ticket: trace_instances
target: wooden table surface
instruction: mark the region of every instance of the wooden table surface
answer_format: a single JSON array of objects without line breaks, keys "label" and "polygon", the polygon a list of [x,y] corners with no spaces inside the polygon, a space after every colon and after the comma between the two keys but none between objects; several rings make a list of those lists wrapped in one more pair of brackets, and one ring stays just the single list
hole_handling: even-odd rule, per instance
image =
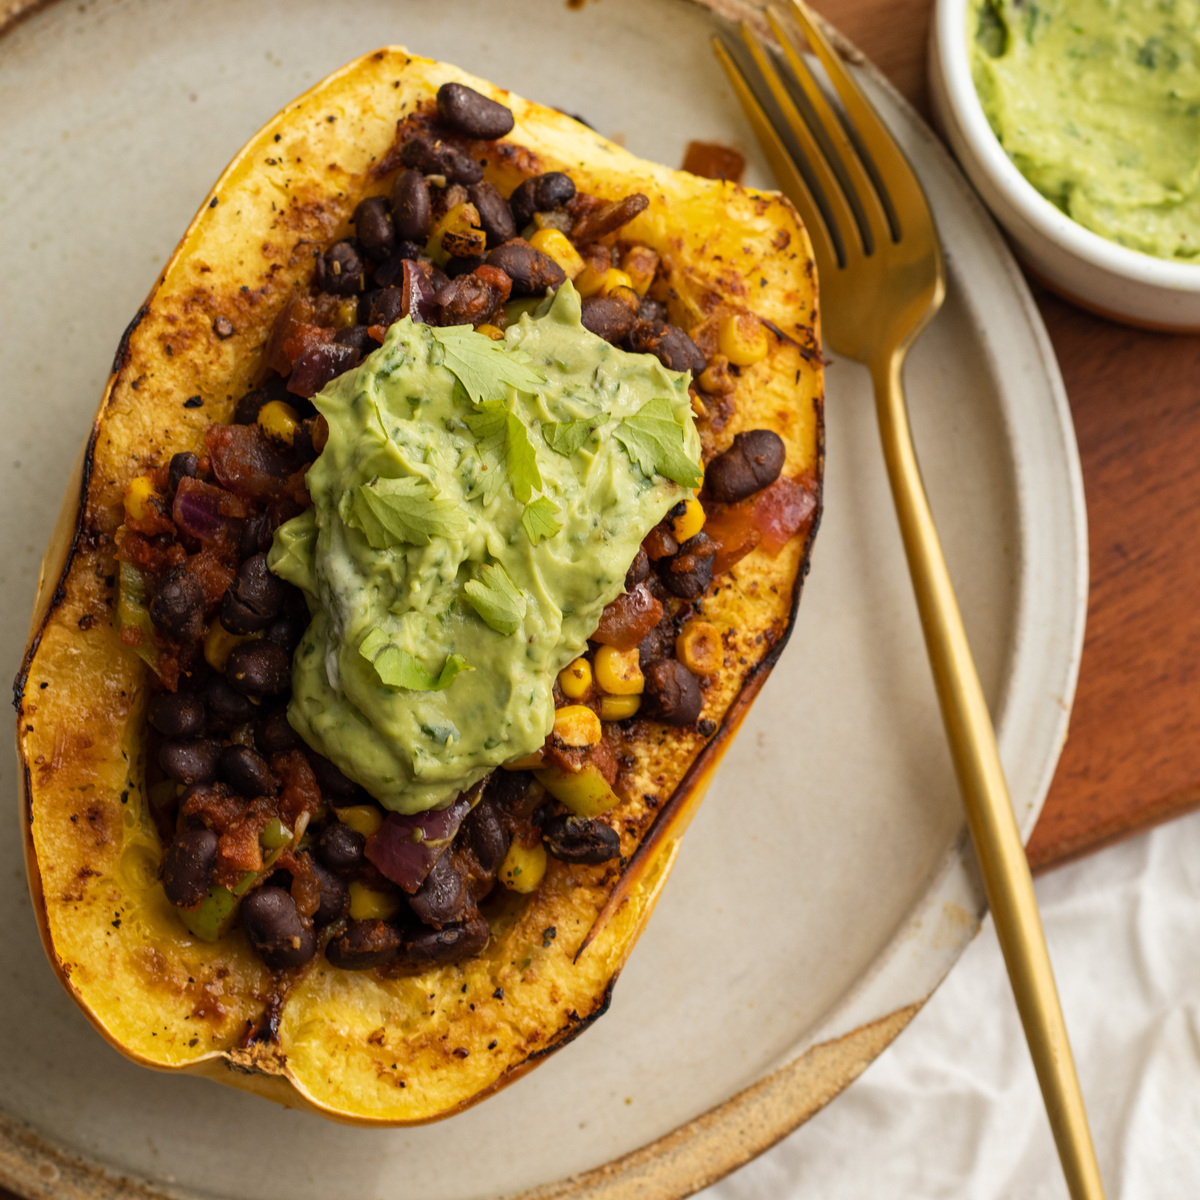
[{"label": "wooden table surface", "polygon": [[[1091,588],[1082,665],[1068,739],[1043,812],[1028,848],[1033,867],[1043,869],[1093,850],[1200,805],[1200,613],[1193,601],[1200,596],[1200,351],[1200,337],[1143,332],[1090,315],[1034,285],[1034,292],[1061,367],[1078,437],[1088,511]],[[930,117],[925,69],[931,0],[813,0],[814,6],[867,54],[926,118]]]}]

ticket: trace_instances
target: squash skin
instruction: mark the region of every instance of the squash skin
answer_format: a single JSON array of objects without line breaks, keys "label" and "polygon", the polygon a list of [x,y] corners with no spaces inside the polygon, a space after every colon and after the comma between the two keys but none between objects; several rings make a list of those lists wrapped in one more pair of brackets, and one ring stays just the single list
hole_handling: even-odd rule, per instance
[{"label": "squash skin", "polygon": [[[18,680],[18,743],[25,780],[25,846],[34,905],[50,962],[85,1013],[116,1049],[149,1067],[199,1074],[348,1123],[413,1125],[451,1115],[512,1081],[604,1013],[617,975],[661,892],[685,829],[719,760],[787,640],[820,514],[822,379],[811,249],[799,219],[784,197],[697,178],[638,160],[565,116],[522,100],[453,68],[388,47],[351,63],[287,107],[240,152],[215,186],[126,335],[45,560],[28,650]],[[518,122],[486,173],[505,193],[535,170],[565,169],[581,189],[612,199],[641,189],[652,203],[626,230],[673,261],[671,317],[700,340],[730,302],[747,304],[786,334],[738,383],[736,414],[706,445],[720,449],[742,428],[773,428],[788,446],[785,474],[810,478],[819,502],[806,527],[774,558],[755,550],[716,582],[704,602],[705,618],[726,629],[727,667],[706,692],[703,716],[718,723],[715,736],[636,720],[620,748],[635,760],[621,775],[624,870],[552,862],[542,887],[530,898],[508,897],[482,956],[398,980],[336,970],[321,956],[281,993],[238,931],[212,946],[188,936],[157,882],[160,851],[144,793],[144,668],[114,626],[113,545],[126,481],[178,450],[202,448],[204,427],[230,418],[235,400],[252,384],[273,319],[292,287],[312,272],[311,246],[336,239],[363,193],[381,190],[371,171],[392,146],[396,119],[448,80],[463,82],[511,107]]]}]

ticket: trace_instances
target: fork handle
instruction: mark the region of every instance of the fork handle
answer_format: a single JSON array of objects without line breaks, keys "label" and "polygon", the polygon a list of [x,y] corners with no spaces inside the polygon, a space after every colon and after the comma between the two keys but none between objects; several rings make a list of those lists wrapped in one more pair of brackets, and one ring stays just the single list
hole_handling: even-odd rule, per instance
[{"label": "fork handle", "polygon": [[998,752],[995,735],[927,499],[911,437],[901,375],[906,346],[872,369],[882,444],[935,685],[969,825],[1001,947],[1072,1200],[1104,1200],[1101,1180],[1028,866]]}]

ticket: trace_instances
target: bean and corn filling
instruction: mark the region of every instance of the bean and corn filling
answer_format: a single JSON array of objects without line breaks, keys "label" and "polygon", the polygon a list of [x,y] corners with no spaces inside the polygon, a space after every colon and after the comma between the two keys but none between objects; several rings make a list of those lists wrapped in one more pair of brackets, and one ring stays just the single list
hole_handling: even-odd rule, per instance
[{"label": "bean and corn filling", "polygon": [[[775,332],[744,310],[725,316],[697,342],[667,317],[672,285],[658,253],[623,234],[649,201],[640,192],[610,201],[578,191],[567,173],[532,175],[506,197],[483,176],[488,150],[514,128],[510,110],[461,84],[441,87],[436,104],[405,119],[380,181],[389,189],[361,201],[352,218],[355,233],[316,253],[311,285],[286,301],[266,345],[262,383],[237,402],[232,424],[208,427],[204,454],[184,452],[129,483],[118,541],[120,635],[150,666],[148,784],[152,813],[164,842],[162,886],[194,937],[213,942],[239,923],[255,952],[273,971],[301,967],[322,952],[335,967],[403,972],[477,955],[488,943],[487,897],[498,888],[528,894],[539,886],[551,857],[578,865],[619,861],[621,841],[611,816],[620,802],[621,745],[646,721],[716,731],[701,715],[704,689],[725,664],[722,630],[704,619],[702,599],[713,580],[758,545],[775,554],[813,514],[814,500],[803,484],[783,476],[784,444],[772,430],[745,430],[715,456],[712,437],[731,416],[739,371],[766,357]],[[587,649],[556,678],[554,727],[541,750],[494,773],[443,808],[411,816],[388,812],[337,767],[308,747],[287,720],[292,660],[310,618],[302,593],[269,571],[266,556],[276,528],[310,506],[304,478],[329,433],[310,398],[381,345],[389,326],[406,317],[433,326],[469,325],[492,338],[569,278],[582,298],[582,325],[608,342],[691,374],[693,407],[701,423],[706,463],[702,490],[674,507],[644,540],[626,575],[625,591],[606,607]]]}]

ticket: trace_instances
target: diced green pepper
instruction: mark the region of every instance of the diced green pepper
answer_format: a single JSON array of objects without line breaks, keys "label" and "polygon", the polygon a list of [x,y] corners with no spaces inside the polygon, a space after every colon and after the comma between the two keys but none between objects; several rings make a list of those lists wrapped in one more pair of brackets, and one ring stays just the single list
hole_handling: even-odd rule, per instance
[{"label": "diced green pepper", "polygon": [[194,936],[206,942],[215,943],[231,928],[241,898],[259,876],[255,871],[245,871],[231,890],[218,885],[213,886],[199,906],[194,909],[179,909],[180,916],[185,925]]},{"label": "diced green pepper", "polygon": [[276,817],[271,819],[260,833],[260,843],[263,848],[270,850],[280,849],[292,842],[293,832],[284,824],[280,818]]},{"label": "diced green pepper", "polygon": [[154,627],[145,600],[145,583],[141,573],[135,565],[122,561],[119,565],[119,582],[117,612],[119,624],[122,630],[131,629],[138,630],[142,636],[134,650],[153,670],[158,671],[158,653],[154,639]]},{"label": "diced green pepper", "polygon": [[586,764],[579,772],[568,772],[555,767],[548,767],[534,772],[535,777],[554,798],[558,800],[578,816],[596,817],[616,806],[620,801],[598,769]]}]

